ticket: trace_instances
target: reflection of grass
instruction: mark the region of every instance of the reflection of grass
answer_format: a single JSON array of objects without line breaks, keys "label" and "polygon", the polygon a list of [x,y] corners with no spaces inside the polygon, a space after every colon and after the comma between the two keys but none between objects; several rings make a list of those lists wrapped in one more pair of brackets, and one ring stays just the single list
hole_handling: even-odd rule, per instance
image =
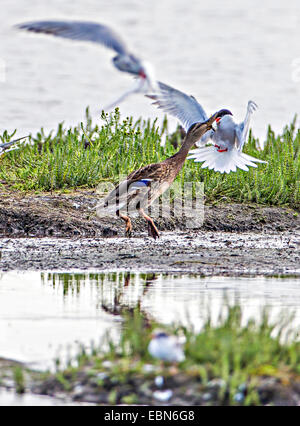
[{"label": "reflection of grass", "polygon": [[48,282],[53,286],[53,288],[59,287],[63,287],[63,292],[64,296],[71,294],[79,294],[81,287],[85,285],[85,281],[88,277],[84,274],[80,273],[81,274],[69,273],[42,273],[41,276],[42,283],[44,284]]},{"label": "reflection of grass", "polygon": [[140,274],[125,272],[91,273],[66,273],[41,273],[41,280],[43,284],[49,284],[54,288],[63,287],[63,295],[65,296],[69,294],[79,294],[82,287],[87,283],[95,285],[98,288],[102,288],[104,283],[109,284],[117,284],[113,289],[116,293],[120,287],[121,288],[126,287],[135,282],[136,278],[139,277],[142,281],[145,288],[153,281],[157,279],[158,275],[153,273],[149,274],[142,273]]},{"label": "reflection of grass", "polygon": [[[6,182],[15,189],[44,191],[80,187],[95,187],[99,182],[108,181],[117,182],[119,178],[146,164],[160,161],[175,153],[174,145],[167,139],[165,147],[161,147],[161,137],[166,131],[166,122],[160,131],[155,122],[138,120],[135,124],[131,118],[121,122],[117,111],[112,117],[102,116],[104,122],[103,126],[93,125],[89,117],[84,128],[65,129],[60,125],[56,134],[45,135],[43,130],[33,138],[33,145],[27,145],[18,150],[7,153],[1,160],[0,180]],[[300,132],[295,130],[295,121],[286,128],[281,136],[277,136],[269,129],[264,149],[260,151],[257,147],[257,142],[251,134],[245,151],[249,154],[268,161],[268,165],[259,165],[257,169],[251,168],[249,172],[239,171],[226,176],[204,169],[200,169],[200,165],[188,160],[177,181],[196,181],[204,182],[207,201],[223,200],[243,202],[254,202],[273,205],[288,205],[299,209],[300,203],[300,158],[299,154]]]},{"label": "reflection of grass", "polygon": [[152,330],[163,326],[152,321],[138,308],[119,308],[124,322],[119,341],[117,343],[108,338],[105,350],[94,347],[89,354],[82,348],[77,357],[78,367],[70,367],[64,371],[59,371],[56,376],[50,376],[40,386],[46,394],[48,389],[73,393],[79,382],[82,386],[82,395],[75,398],[84,400],[86,395],[93,395],[93,399],[106,404],[127,403],[158,404],[152,397],[155,390],[154,378],[161,374],[165,379],[165,387],[172,390],[177,404],[240,405],[255,405],[286,401],[284,395],[289,393],[294,382],[300,379],[300,343],[296,341],[297,333],[286,333],[287,326],[291,318],[281,318],[276,325],[271,325],[266,311],[259,321],[250,320],[247,324],[242,324],[242,312],[239,306],[227,308],[227,313],[220,317],[218,326],[213,327],[209,318],[201,333],[196,333],[190,328],[171,326],[166,330],[174,334],[184,335],[186,340],[185,347],[186,360],[178,366],[162,365],[160,361],[151,359],[147,350]]}]

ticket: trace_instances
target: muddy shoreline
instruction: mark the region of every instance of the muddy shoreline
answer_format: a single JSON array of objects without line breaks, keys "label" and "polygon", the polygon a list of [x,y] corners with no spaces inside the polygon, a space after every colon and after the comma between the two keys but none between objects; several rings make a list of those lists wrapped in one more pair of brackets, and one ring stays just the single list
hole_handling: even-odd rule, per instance
[{"label": "muddy shoreline", "polygon": [[300,253],[299,248],[300,236],[289,233],[278,234],[224,233],[199,232],[192,235],[184,233],[171,234],[166,232],[158,242],[154,242],[144,234],[141,238],[135,238],[128,240],[124,238],[65,240],[67,239],[0,239],[0,270],[4,271],[15,270],[89,270],[106,271],[123,270],[145,272],[182,273],[193,273],[208,276],[218,275],[229,276],[253,276],[257,275],[272,276],[295,276],[300,277]]},{"label": "muddy shoreline", "polygon": [[300,276],[300,215],[291,209],[240,204],[221,204],[205,206],[204,224],[200,229],[185,229],[184,224],[171,220],[162,220],[156,221],[162,234],[160,240],[154,241],[147,236],[145,225],[141,220],[134,220],[134,228],[133,237],[129,239],[123,238],[124,224],[117,219],[99,219],[94,212],[98,197],[95,191],[82,191],[65,194],[24,195],[7,191],[0,193],[0,270],[85,270],[89,269],[106,270],[126,269],[149,272],[192,273],[211,275],[247,276],[252,275],[291,275]]},{"label": "muddy shoreline", "polygon": [[[67,193],[48,193],[37,195],[5,190],[0,190],[0,238],[54,237],[63,238],[85,237],[89,238],[123,236],[124,232],[124,223],[118,219],[113,217],[99,219],[96,214],[96,206],[102,195],[93,190],[79,190]],[[255,204],[237,204],[219,203],[214,205],[205,205],[204,223],[194,230],[209,231],[234,232],[269,232],[300,231],[300,213],[290,208],[262,206]],[[187,231],[185,223],[175,217],[166,219],[158,219],[156,223],[161,231]],[[145,222],[136,217],[133,222],[134,228],[133,237],[139,237],[145,230]]]}]

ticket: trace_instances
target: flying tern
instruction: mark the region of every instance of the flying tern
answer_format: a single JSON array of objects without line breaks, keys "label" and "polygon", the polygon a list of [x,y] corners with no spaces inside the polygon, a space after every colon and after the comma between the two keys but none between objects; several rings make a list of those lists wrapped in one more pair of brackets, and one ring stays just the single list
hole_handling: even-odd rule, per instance
[{"label": "flying tern", "polygon": [[136,93],[148,93],[157,90],[157,84],[154,75],[153,67],[147,62],[143,61],[129,50],[126,44],[116,31],[105,25],[93,22],[71,21],[36,21],[17,25],[18,29],[24,30],[36,33],[42,33],[68,39],[79,41],[83,41],[97,43],[105,46],[115,51],[117,54],[113,59],[114,66],[120,71],[128,73],[137,77],[137,80],[131,88],[124,93],[115,101],[104,109],[110,109],[118,105],[130,95]]}]

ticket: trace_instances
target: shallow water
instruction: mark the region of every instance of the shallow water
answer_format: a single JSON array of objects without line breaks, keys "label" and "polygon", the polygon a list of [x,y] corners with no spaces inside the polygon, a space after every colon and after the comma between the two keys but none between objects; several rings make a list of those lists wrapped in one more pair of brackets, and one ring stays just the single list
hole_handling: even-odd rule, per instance
[{"label": "shallow water", "polygon": [[106,312],[102,306],[113,306],[116,296],[121,304],[133,306],[140,300],[142,308],[157,320],[167,324],[174,322],[185,324],[191,323],[199,330],[210,310],[215,323],[226,299],[229,303],[240,303],[243,309],[244,321],[252,317],[258,318],[264,306],[271,308],[271,318],[277,318],[282,310],[296,314],[290,326],[294,328],[300,325],[300,280],[290,278],[284,279],[259,277],[255,278],[230,278],[218,277],[204,278],[194,275],[177,275],[118,273],[66,273],[11,272],[0,275],[0,357],[12,359],[24,362],[35,368],[54,368],[54,360],[57,356],[64,360],[75,355],[80,343],[89,346],[93,340],[97,345],[108,331],[112,335],[118,332],[121,319]]},{"label": "shallow water", "polygon": [[[76,403],[76,404],[53,398],[35,395],[31,394],[21,395],[16,395],[14,391],[5,390],[0,388],[0,406],[16,406],[20,407],[29,406],[73,406],[83,405]],[[84,404],[87,405],[89,404]]]},{"label": "shallow water", "polygon": [[[19,134],[34,132],[43,126],[47,129],[56,128],[58,122],[64,121],[68,124],[78,124],[84,117],[84,110],[89,104],[95,117],[99,117],[98,111],[113,100],[132,83],[130,77],[114,69],[110,62],[113,54],[101,47],[36,35],[20,34],[11,28],[14,24],[37,19],[77,19],[94,20],[111,25],[122,34],[134,51],[152,62],[156,69],[157,78],[195,96],[210,113],[224,106],[230,108],[239,120],[244,118],[246,105],[249,99],[256,101],[260,108],[252,120],[255,136],[264,137],[269,122],[279,132],[300,110],[300,50],[299,46],[300,26],[299,1],[265,0],[246,0],[242,2],[213,0],[209,2],[191,0],[186,4],[179,0],[154,0],[150,2],[111,0],[51,0],[2,0],[0,23],[0,73],[5,67],[5,75],[0,76],[0,130],[19,128]],[[148,117],[162,116],[141,95],[126,101],[122,106],[122,114],[129,115]]]}]

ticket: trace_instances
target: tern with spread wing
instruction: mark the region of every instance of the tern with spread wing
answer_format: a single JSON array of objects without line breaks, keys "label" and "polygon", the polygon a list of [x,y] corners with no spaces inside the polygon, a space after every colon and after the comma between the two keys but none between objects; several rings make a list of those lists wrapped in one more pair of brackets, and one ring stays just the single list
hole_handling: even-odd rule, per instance
[{"label": "tern with spread wing", "polygon": [[[243,147],[247,139],[251,116],[258,106],[253,101],[249,101],[245,119],[242,123],[236,124],[233,120],[231,115],[226,115],[216,121],[216,128],[206,133],[197,144],[199,148],[190,151],[189,159],[194,159],[195,162],[203,162],[202,168],[208,167],[210,169],[224,173],[236,172],[237,168],[248,171],[250,166],[257,167],[257,163],[267,163],[242,152]],[[170,114],[179,119],[185,128],[187,129],[196,122],[207,120],[207,115],[203,108],[192,95],[190,96],[163,83],[159,82],[159,91],[152,95],[146,95],[156,101],[153,103],[165,112]],[[213,146],[204,147],[210,140],[213,142]]]},{"label": "tern with spread wing", "polygon": [[153,74],[153,70],[150,64],[141,60],[141,59],[131,53],[126,44],[118,34],[108,26],[92,22],[70,21],[39,21],[26,23],[16,26],[19,29],[37,33],[42,33],[68,39],[80,41],[84,41],[96,43],[103,45],[115,51],[117,54],[113,59],[114,66],[119,70],[136,76],[137,80],[133,86],[114,102],[105,108],[109,109],[116,106],[130,95],[134,93],[148,93],[157,89],[157,84]]},{"label": "tern with spread wing", "polygon": [[132,231],[132,225],[128,212],[138,212],[146,221],[148,225],[148,235],[155,239],[159,238],[159,233],[155,225],[153,220],[145,211],[151,204],[171,186],[184,164],[190,149],[205,133],[211,129],[215,121],[227,115],[232,115],[229,110],[224,109],[217,112],[206,121],[199,123],[195,123],[191,126],[179,151],[173,156],[160,163],[151,164],[133,172],[110,193],[100,204],[97,209],[98,216],[104,217],[111,213],[115,214],[125,222],[126,226],[125,236],[130,236]]},{"label": "tern with spread wing", "polygon": [[[4,143],[0,144],[0,156],[4,151],[14,149],[13,147],[16,143],[29,137],[30,136],[24,136],[26,137],[22,137],[9,142]],[[17,149],[17,146],[16,147]]]}]

